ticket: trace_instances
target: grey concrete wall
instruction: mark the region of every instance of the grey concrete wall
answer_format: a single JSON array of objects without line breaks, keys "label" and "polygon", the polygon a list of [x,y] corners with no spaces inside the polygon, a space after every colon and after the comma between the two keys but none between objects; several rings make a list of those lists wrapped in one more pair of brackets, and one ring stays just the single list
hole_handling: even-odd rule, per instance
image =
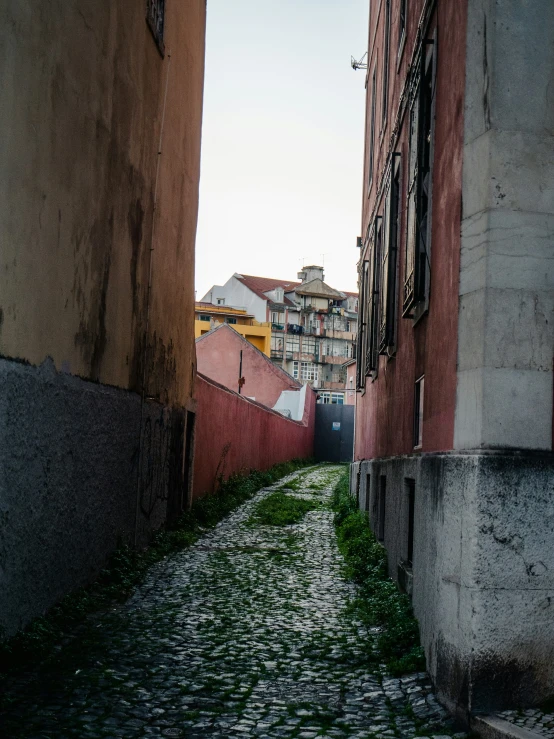
[{"label": "grey concrete wall", "polygon": [[464,124],[462,240],[461,244],[457,404],[455,421],[454,448],[503,448],[552,449],[554,309],[554,127],[554,4],[549,0],[468,0],[468,19]]},{"label": "grey concrete wall", "polygon": [[[532,705],[554,693],[554,548],[552,544],[554,525],[554,461],[550,455],[492,453],[414,456],[359,463],[360,475],[359,508],[369,511],[370,526],[378,532],[378,491],[380,476],[386,477],[386,517],[384,543],[389,555],[389,575],[398,580],[398,567],[407,557],[408,525],[408,499],[406,477],[415,480],[414,548],[413,561],[413,603],[430,672],[444,704],[464,718],[468,711],[481,711],[511,705]],[[357,470],[352,470],[351,485],[355,485]]]},{"label": "grey concrete wall", "polygon": [[120,539],[133,544],[135,537],[135,516],[139,494],[137,545],[145,546],[152,532],[180,510],[184,489],[183,470],[184,413],[178,409],[169,410],[156,403],[145,404],[141,415],[141,399],[137,394],[89,382],[57,372],[50,359],[38,368],[0,358],[0,626],[8,636],[45,611],[68,592],[93,580]]}]

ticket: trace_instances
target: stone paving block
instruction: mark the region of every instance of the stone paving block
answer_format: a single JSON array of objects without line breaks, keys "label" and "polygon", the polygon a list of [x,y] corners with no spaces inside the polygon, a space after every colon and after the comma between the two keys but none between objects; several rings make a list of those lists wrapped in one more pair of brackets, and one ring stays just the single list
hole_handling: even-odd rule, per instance
[{"label": "stone paving block", "polygon": [[[428,675],[422,673],[395,678],[382,674],[378,663],[369,664],[365,655],[376,651],[377,628],[367,629],[346,611],[357,589],[344,577],[329,507],[309,511],[300,523],[284,527],[252,525],[250,519],[256,503],[283,485],[283,481],[262,491],[201,538],[194,546],[155,565],[142,584],[120,609],[90,619],[89,629],[61,650],[59,663],[29,681],[15,682],[10,696],[12,708],[0,717],[1,739],[46,739],[166,736],[277,739],[292,737],[325,739],[413,737],[417,732],[413,714],[420,717],[416,727],[437,739],[451,730],[450,723],[437,719]],[[328,504],[342,467],[322,466],[288,476],[287,483],[300,476],[304,489],[289,495],[315,496],[308,486],[317,484],[317,500]]]}]

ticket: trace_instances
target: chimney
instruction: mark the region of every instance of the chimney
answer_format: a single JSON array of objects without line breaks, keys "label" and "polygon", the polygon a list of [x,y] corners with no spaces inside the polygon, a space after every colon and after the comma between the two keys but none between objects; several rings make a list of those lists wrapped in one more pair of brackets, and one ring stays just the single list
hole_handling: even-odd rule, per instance
[{"label": "chimney", "polygon": [[324,281],[324,276],[323,267],[319,266],[311,265],[303,267],[297,276],[302,283],[311,281],[318,278]]}]

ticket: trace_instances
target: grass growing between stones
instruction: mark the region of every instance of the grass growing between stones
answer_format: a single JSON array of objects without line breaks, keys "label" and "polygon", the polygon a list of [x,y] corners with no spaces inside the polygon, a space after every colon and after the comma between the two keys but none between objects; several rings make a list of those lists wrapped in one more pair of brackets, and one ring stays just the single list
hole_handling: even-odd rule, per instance
[{"label": "grass growing between stones", "polygon": [[385,549],[379,543],[369,528],[366,515],[357,508],[355,499],[349,493],[348,471],[346,469],[335,488],[332,505],[335,512],[335,524],[339,548],[346,561],[347,575],[359,586],[359,597],[352,603],[357,615],[366,626],[383,628],[377,639],[379,660],[384,663],[391,674],[398,675],[425,669],[424,653],[419,643],[418,627],[408,596],[400,592],[395,584],[387,575],[387,558]]},{"label": "grass growing between stones", "polygon": [[321,506],[318,502],[306,499],[303,499],[288,495],[281,491],[278,491],[268,496],[259,502],[256,506],[249,523],[272,526],[284,526],[300,522],[307,512],[314,510]]},{"label": "grass growing between stones", "polygon": [[262,488],[270,485],[287,475],[314,463],[310,460],[293,460],[276,466],[266,471],[254,471],[247,475],[234,475],[221,484],[217,492],[195,501],[190,510],[184,513],[171,528],[158,531],[153,537],[148,548],[139,552],[126,544],[121,544],[111,556],[107,564],[93,584],[69,594],[43,616],[36,619],[26,628],[8,640],[0,641],[0,688],[3,679],[9,672],[48,657],[54,652],[54,648],[70,636],[74,629],[85,622],[89,615],[127,597],[144,578],[149,568],[170,554],[181,550],[195,543],[205,530],[214,526]]}]

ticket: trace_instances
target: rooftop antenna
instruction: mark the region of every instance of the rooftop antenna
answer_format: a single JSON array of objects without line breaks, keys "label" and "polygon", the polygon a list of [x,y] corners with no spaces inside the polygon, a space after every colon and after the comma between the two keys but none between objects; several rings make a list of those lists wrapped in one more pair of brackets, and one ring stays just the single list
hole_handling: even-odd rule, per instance
[{"label": "rooftop antenna", "polygon": [[325,264],[325,256],[327,256],[331,254],[332,253],[322,253],[322,268],[324,268]]},{"label": "rooftop antenna", "polygon": [[352,69],[356,71],[359,69],[363,69],[367,70],[368,66],[367,62],[364,62],[364,60],[367,56],[367,50],[358,62],[352,55],[351,58],[351,65]]}]

